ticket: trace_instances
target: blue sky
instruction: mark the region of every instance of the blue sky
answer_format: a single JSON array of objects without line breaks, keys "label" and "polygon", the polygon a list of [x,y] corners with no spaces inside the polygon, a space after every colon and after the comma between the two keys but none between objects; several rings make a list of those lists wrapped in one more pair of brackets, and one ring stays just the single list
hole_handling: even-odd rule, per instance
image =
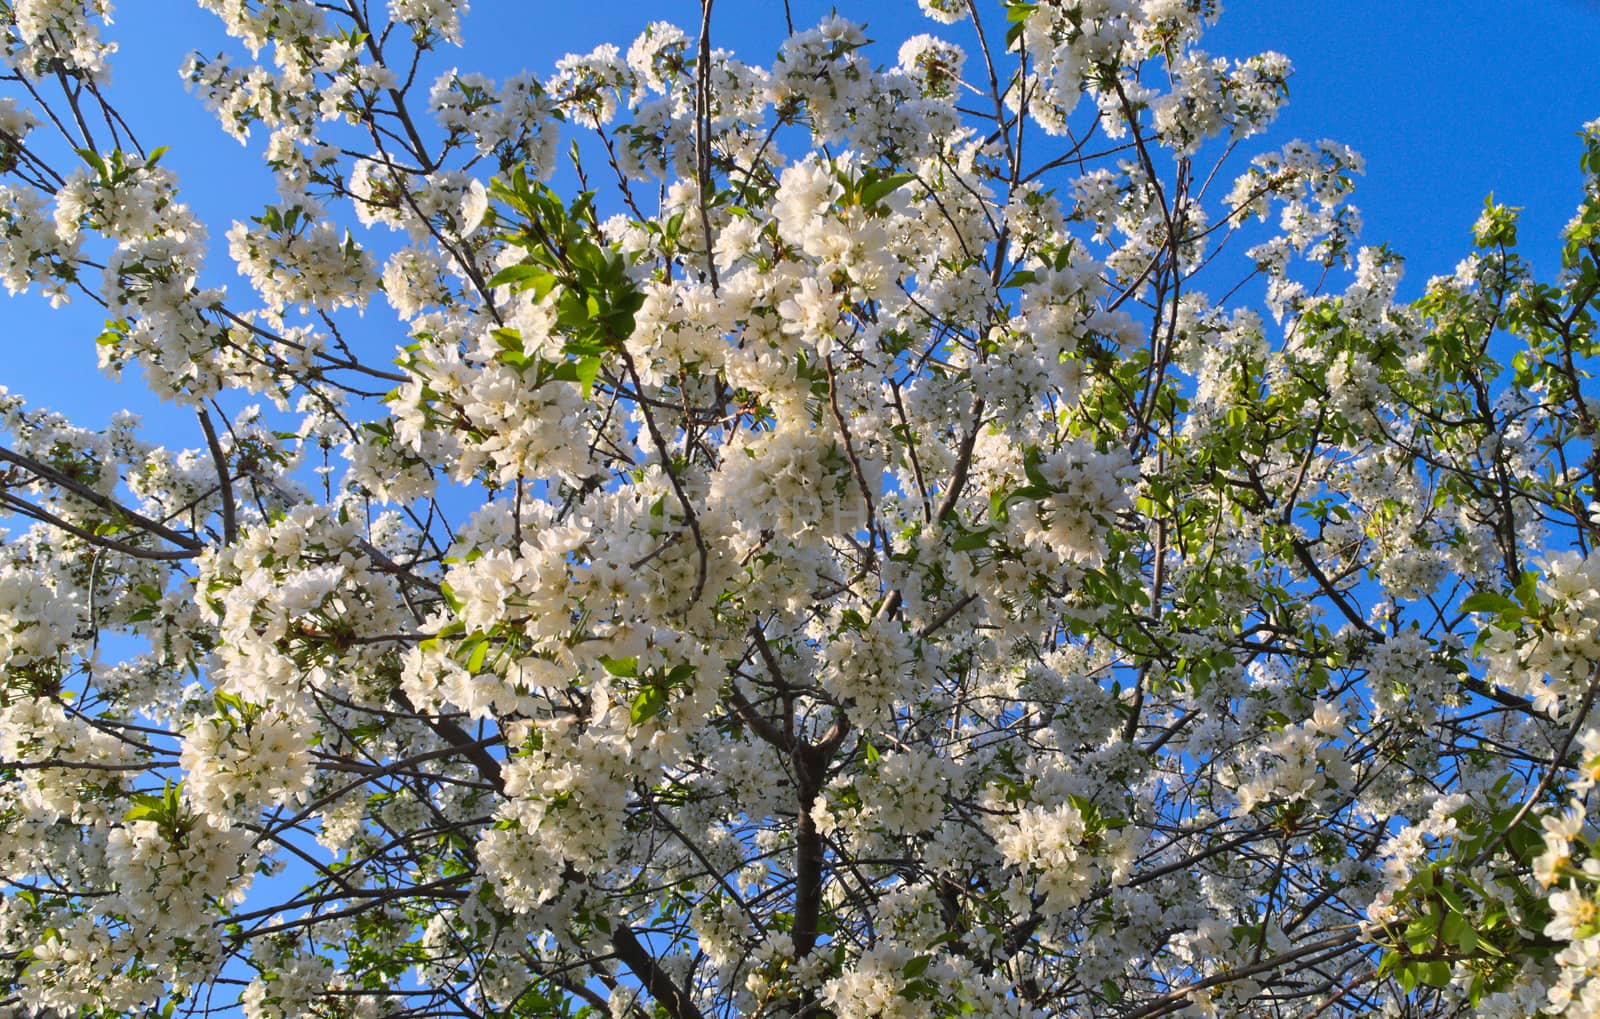
[{"label": "blue sky", "polygon": [[[1525,0],[1519,6],[1475,0],[1451,3],[1366,0],[1231,0],[1203,45],[1214,54],[1237,57],[1272,48],[1292,57],[1291,103],[1269,135],[1246,141],[1233,165],[1241,170],[1249,156],[1296,137],[1338,139],[1363,153],[1368,165],[1354,200],[1365,216],[1365,243],[1387,242],[1407,258],[1406,295],[1415,295],[1429,276],[1449,272],[1468,249],[1468,230],[1489,191],[1506,204],[1524,206],[1524,251],[1546,276],[1557,268],[1557,233],[1577,202],[1578,126],[1600,115],[1600,76],[1593,72],[1593,55],[1600,51],[1600,0]],[[274,197],[270,180],[249,150],[224,136],[196,99],[185,92],[176,70],[188,51],[234,50],[214,18],[179,0],[122,0],[111,35],[121,41],[112,93],[147,143],[172,146],[166,160],[183,179],[186,198],[211,228],[211,282],[242,287],[228,264],[222,237],[231,221],[252,215]],[[33,298],[0,300],[0,335],[5,357],[0,384],[95,427],[122,406],[141,410],[159,435],[176,425],[169,442],[194,444],[189,415],[153,407],[132,375],[120,387],[102,380],[95,368],[93,342],[101,321],[87,301],[55,313]],[[519,0],[474,0],[465,28],[466,48],[440,53],[437,68],[456,66],[502,76],[528,67],[544,76],[561,55],[611,41],[624,47],[649,20],[665,18],[693,33],[698,25],[697,0],[546,4]],[[754,63],[767,64],[783,34],[784,12],[780,0],[720,0],[712,38]],[[912,0],[840,1],[840,12],[868,23],[877,62],[892,63],[899,41],[915,31],[960,36],[917,15]],[[813,25],[837,5],[829,0],[789,0],[796,26]],[[998,5],[989,13],[991,31],[1004,20]]]}]

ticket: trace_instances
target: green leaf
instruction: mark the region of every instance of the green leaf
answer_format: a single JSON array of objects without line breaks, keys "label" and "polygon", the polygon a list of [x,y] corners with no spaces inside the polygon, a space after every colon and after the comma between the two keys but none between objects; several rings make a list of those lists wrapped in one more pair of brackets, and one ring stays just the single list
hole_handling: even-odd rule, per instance
[{"label": "green leaf", "polygon": [[593,385],[599,373],[601,366],[601,358],[591,355],[578,360],[575,365],[576,380],[582,384],[585,400],[589,399],[592,394]]},{"label": "green leaf", "polygon": [[1461,611],[1494,614],[1498,615],[1510,611],[1521,612],[1518,604],[1510,598],[1496,592],[1476,592],[1461,603]]},{"label": "green leaf", "polygon": [[137,793],[132,796],[134,804],[123,816],[123,822],[130,822],[140,820],[160,820],[166,817],[167,811],[167,805],[164,797],[148,793]]},{"label": "green leaf", "polygon": [[1443,988],[1450,983],[1451,975],[1451,967],[1449,963],[1442,960],[1434,960],[1420,965],[1420,980],[1429,987]]},{"label": "green leaf", "polygon": [[441,595],[447,605],[452,611],[459,612],[464,606],[464,602],[455,594],[447,583],[440,583],[439,587]]},{"label": "green leaf", "polygon": [[1465,914],[1467,910],[1465,903],[1458,891],[1452,883],[1447,881],[1438,885],[1436,890],[1447,906],[1457,914]]},{"label": "green leaf", "polygon": [[1383,952],[1375,975],[1380,979],[1392,973],[1399,962],[1400,957],[1397,952],[1391,950]]},{"label": "green leaf", "polygon": [[490,644],[488,637],[479,635],[469,644],[472,648],[465,663],[465,667],[469,673],[478,674],[482,669]]},{"label": "green leaf", "polygon": [[922,976],[928,969],[932,960],[931,956],[924,955],[911,958],[903,968],[903,974],[908,979],[916,979]]},{"label": "green leaf", "polygon": [[1536,590],[1538,577],[1533,571],[1524,571],[1520,576],[1515,587],[1515,594],[1518,601],[1525,607],[1532,608],[1537,606]]},{"label": "green leaf", "polygon": [[1414,963],[1399,968],[1395,975],[1396,980],[1402,991],[1406,994],[1410,994],[1417,986],[1420,974],[1418,965]]},{"label": "green leaf", "polygon": [[509,284],[517,291],[535,289],[540,299],[552,289],[557,281],[555,276],[540,266],[524,263],[520,263],[503,268],[491,278],[488,284],[492,287]]},{"label": "green leaf", "polygon": [[159,819],[162,815],[161,807],[141,804],[133,807],[124,813],[122,820],[128,822],[150,819]]},{"label": "green leaf", "polygon": [[617,658],[602,656],[597,660],[609,674],[622,678],[635,678],[638,674],[638,657]]},{"label": "green leaf", "polygon": [[1405,941],[1415,951],[1423,951],[1432,946],[1436,939],[1437,919],[1433,914],[1415,917],[1407,926],[1404,933]]},{"label": "green leaf", "polygon": [[904,185],[916,179],[914,174],[907,173],[897,173],[862,185],[859,195],[861,205],[871,207]]},{"label": "green leaf", "polygon": [[102,157],[95,150],[88,148],[75,148],[74,150],[77,154],[98,171],[103,177],[107,172],[106,165]]},{"label": "green leaf", "polygon": [[658,714],[666,704],[667,698],[666,691],[657,686],[652,685],[644,688],[635,698],[632,704],[630,715],[631,721],[636,725],[640,724]]},{"label": "green leaf", "polygon": [[995,532],[995,528],[986,528],[979,531],[964,533],[957,537],[952,546],[955,551],[969,551],[987,547],[989,539]]},{"label": "green leaf", "polygon": [[696,674],[697,668],[691,663],[682,663],[671,668],[662,680],[662,685],[669,689],[684,684]]}]

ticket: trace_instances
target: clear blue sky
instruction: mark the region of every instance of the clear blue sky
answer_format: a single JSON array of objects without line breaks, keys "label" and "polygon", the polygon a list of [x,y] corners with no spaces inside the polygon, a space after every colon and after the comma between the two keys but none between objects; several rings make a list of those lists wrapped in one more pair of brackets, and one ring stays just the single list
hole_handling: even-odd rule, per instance
[{"label": "clear blue sky", "polygon": [[[1408,259],[1406,294],[1414,294],[1429,276],[1450,271],[1468,248],[1467,232],[1490,190],[1500,201],[1525,207],[1524,247],[1542,273],[1555,271],[1556,233],[1577,204],[1577,127],[1600,114],[1600,0],[1525,0],[1518,4],[1405,0],[1225,0],[1223,16],[1204,44],[1211,53],[1238,57],[1269,48],[1288,54],[1296,65],[1289,106],[1270,135],[1246,141],[1236,164],[1294,137],[1338,139],[1364,154],[1368,169],[1354,199],[1365,215],[1365,243],[1387,242]],[[181,0],[121,0],[111,34],[122,41],[112,93],[147,143],[171,145],[167,161],[182,177],[187,199],[212,229],[211,281],[239,289],[222,237],[231,221],[255,214],[273,195],[270,180],[248,151],[226,137],[178,78],[177,69],[187,51],[233,49],[215,20]],[[99,425],[121,406],[144,411],[159,436],[172,424],[171,443],[196,443],[188,416],[154,409],[132,376],[120,387],[102,381],[94,366],[93,341],[101,322],[87,302],[53,313],[39,300],[0,298],[0,340],[6,353],[0,383],[87,425]],[[445,49],[439,63],[501,76],[527,67],[544,76],[560,55],[610,41],[624,47],[647,21],[665,17],[693,34],[698,24],[697,0],[605,0],[591,3],[473,0],[464,50]],[[754,63],[767,64],[784,31],[781,0],[719,0],[713,39]],[[836,0],[840,12],[868,23],[877,62],[892,63],[899,40],[914,32],[954,33],[916,15],[913,0]],[[812,25],[836,6],[834,0],[789,0],[796,26]],[[996,6],[989,13],[991,30],[1004,21]]]}]

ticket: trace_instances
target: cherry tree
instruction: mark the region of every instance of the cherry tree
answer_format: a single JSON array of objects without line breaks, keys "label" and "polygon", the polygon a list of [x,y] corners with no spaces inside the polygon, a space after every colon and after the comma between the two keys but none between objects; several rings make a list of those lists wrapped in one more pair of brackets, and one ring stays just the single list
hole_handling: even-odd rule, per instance
[{"label": "cherry tree", "polygon": [[455,68],[465,0],[201,0],[238,44],[183,67],[197,99],[276,176],[277,200],[207,229],[161,154],[159,112],[117,101],[108,0],[5,0],[0,144],[0,267],[7,290],[97,310],[100,365],[193,420],[188,449],[157,445],[129,414],[96,431],[0,391],[0,882],[0,999],[26,1016],[1022,1017],[1600,1015],[1600,838],[1591,817],[1600,770],[1600,477],[1593,370],[1600,242],[1600,121],[1582,133],[1586,182],[1557,279],[1541,283],[1518,252],[1516,211],[1490,202],[1456,271],[1402,303],[1398,254],[1358,243],[1357,154],[1334,142],[1256,145],[1289,94],[1287,57],[1208,55],[1211,0],[918,0],[928,29],[893,48],[844,15],[792,26],[758,64],[715,45],[730,6],[502,80]]}]

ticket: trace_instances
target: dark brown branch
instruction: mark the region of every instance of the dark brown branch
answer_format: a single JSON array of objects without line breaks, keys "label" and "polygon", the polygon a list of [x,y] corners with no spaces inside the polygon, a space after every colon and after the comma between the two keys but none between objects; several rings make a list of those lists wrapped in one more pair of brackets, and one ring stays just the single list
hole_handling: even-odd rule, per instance
[{"label": "dark brown branch", "polygon": [[191,552],[199,552],[204,544],[193,537],[174,531],[160,523],[133,510],[33,458],[0,446],[0,462],[9,462],[23,468],[42,480],[59,487],[88,503],[115,515],[122,520],[135,524],[154,535]]},{"label": "dark brown branch", "polygon": [[232,546],[237,540],[237,509],[228,464],[206,410],[202,407],[197,410],[197,416],[204,435],[217,472],[221,499],[224,536],[225,544]]}]

